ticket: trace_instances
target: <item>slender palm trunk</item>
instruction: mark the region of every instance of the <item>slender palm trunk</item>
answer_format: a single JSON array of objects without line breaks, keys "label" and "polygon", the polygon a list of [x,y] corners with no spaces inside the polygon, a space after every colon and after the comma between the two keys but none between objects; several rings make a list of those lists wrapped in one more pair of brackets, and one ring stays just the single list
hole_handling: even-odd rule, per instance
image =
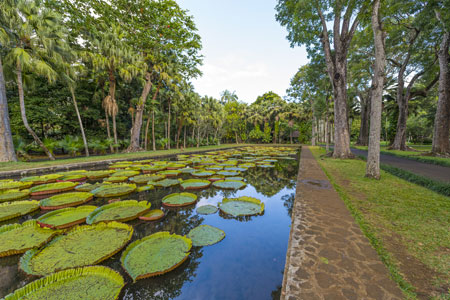
[{"label": "slender palm trunk", "polygon": [[[107,112],[105,109],[105,117],[107,130],[107,134],[109,141],[111,138],[111,134],[110,130],[109,117]],[[111,154],[112,153],[114,152],[114,148],[113,148],[112,144],[109,145],[110,149]]]},{"label": "slender palm trunk", "polygon": [[25,105],[24,100],[24,95],[22,77],[22,71],[20,63],[19,65],[18,63],[16,71],[17,75],[17,80],[19,96],[19,101],[20,105],[21,115],[24,125],[27,130],[34,139],[37,144],[42,148],[49,158],[51,160],[55,160],[54,156],[52,154],[43,143],[29,125],[28,122],[26,115]]},{"label": "slender palm trunk", "polygon": [[145,75],[145,84],[139,100],[139,104],[137,105],[136,114],[135,112],[134,122],[131,130],[130,145],[126,151],[133,152],[141,150],[140,145],[140,136],[143,119],[143,114],[147,98],[152,86],[151,75],[148,71]]},{"label": "slender palm trunk", "polygon": [[[114,73],[111,69],[109,73],[109,95],[114,103],[116,103],[115,96],[116,82]],[[115,147],[114,146],[116,153],[118,150],[118,140],[117,136],[116,119],[117,112],[113,111],[112,115],[113,125],[113,132]]]},{"label": "slender palm trunk", "polygon": [[329,103],[329,98],[327,94],[326,102],[325,123],[325,139],[326,153],[330,152],[329,151],[329,115],[329,109],[328,111]]},{"label": "slender palm trunk", "polygon": [[148,136],[149,126],[151,118],[151,110],[148,115],[146,125],[145,132],[144,145],[144,149],[147,150],[148,146]]},{"label": "slender palm trunk", "polygon": [[179,117],[178,123],[177,140],[176,144],[176,148],[179,149],[179,145],[181,134],[182,129],[184,121],[182,116],[180,119]]},{"label": "slender palm trunk", "polygon": [[73,87],[70,87],[70,90],[72,97],[73,102],[77,116],[79,123],[83,141],[85,149],[85,153],[86,157],[89,157],[89,150],[87,140],[85,134],[83,125],[79,111],[75,95],[75,92]]},{"label": "slender palm trunk", "polygon": [[200,142],[200,126],[198,126],[197,131],[197,148],[199,148]]},{"label": "slender palm trunk", "polygon": [[167,132],[167,136],[168,140],[167,149],[170,150],[171,142],[171,136],[170,131],[171,127],[170,122],[171,124],[171,101],[169,98],[168,103],[168,115]]},{"label": "slender palm trunk", "polygon": [[155,115],[154,111],[155,109],[153,106],[152,111],[152,150],[155,151],[156,151],[156,147],[155,132]]},{"label": "slender palm trunk", "polygon": [[2,64],[1,57],[0,58],[0,162],[18,161],[15,152],[10,125],[8,106],[8,102],[7,102],[5,82]]},{"label": "slender palm trunk", "polygon": [[312,127],[311,125],[312,131],[311,144],[312,146],[316,146],[317,137],[316,134],[316,127],[317,119],[313,111],[313,116]]},{"label": "slender palm trunk", "polygon": [[183,143],[184,147],[183,147],[185,150],[186,146],[186,127],[188,126],[184,126],[184,139]]}]

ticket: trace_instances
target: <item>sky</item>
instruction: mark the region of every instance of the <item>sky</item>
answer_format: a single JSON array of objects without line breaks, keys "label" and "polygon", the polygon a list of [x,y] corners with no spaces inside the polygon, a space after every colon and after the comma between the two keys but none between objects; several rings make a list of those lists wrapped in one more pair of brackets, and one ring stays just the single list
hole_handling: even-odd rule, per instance
[{"label": "sky", "polygon": [[221,92],[225,90],[235,91],[240,100],[249,103],[255,101],[257,97],[268,91],[273,91],[281,96],[285,95],[291,79],[300,66],[307,63],[307,57],[306,50],[302,47],[291,48],[289,42],[286,38],[287,32],[275,19],[277,0],[178,0],[179,5],[193,16],[201,38],[203,47],[202,53],[204,57],[203,64],[200,69],[203,73],[202,77],[192,80],[196,91],[200,94],[220,98]]}]

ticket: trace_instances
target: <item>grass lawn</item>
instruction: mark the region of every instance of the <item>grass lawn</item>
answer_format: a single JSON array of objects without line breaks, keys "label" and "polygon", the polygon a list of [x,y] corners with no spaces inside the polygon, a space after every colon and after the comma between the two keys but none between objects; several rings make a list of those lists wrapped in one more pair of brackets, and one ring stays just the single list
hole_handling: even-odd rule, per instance
[{"label": "grass lawn", "polygon": [[199,148],[193,147],[184,149],[184,151],[180,151],[179,149],[164,150],[150,151],[137,152],[133,153],[122,153],[98,156],[84,157],[80,157],[65,159],[60,159],[53,161],[48,160],[35,162],[0,162],[0,171],[23,170],[21,169],[39,168],[60,165],[77,163],[90,162],[115,159],[132,159],[157,156],[163,155],[176,154],[181,154],[185,152],[208,150],[216,150],[224,148],[234,147],[238,147],[247,146],[247,144],[224,144],[219,146],[203,146]]},{"label": "grass lawn", "polygon": [[379,181],[365,178],[365,162],[359,159],[349,160],[338,160],[322,156],[326,152],[320,147],[310,147],[312,152],[358,223],[389,269],[393,278],[397,281],[410,298],[429,299],[450,299],[450,198],[436,193],[425,188],[406,181],[382,171],[382,177]]}]

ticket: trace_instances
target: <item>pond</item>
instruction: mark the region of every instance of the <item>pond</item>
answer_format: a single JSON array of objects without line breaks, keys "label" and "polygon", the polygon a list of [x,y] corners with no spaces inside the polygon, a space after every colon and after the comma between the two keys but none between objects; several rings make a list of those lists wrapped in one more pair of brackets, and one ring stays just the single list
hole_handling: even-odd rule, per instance
[{"label": "pond", "polygon": [[[298,154],[291,154],[290,159],[279,158],[271,162],[272,168],[253,167],[240,174],[247,184],[245,188],[236,191],[219,189],[212,187],[201,190],[190,191],[198,196],[197,203],[188,207],[173,209],[162,206],[162,198],[167,195],[180,192],[180,187],[160,188],[119,197],[125,199],[145,200],[150,202],[152,209],[161,208],[167,213],[163,220],[150,222],[139,220],[126,222],[134,227],[133,241],[161,231],[167,231],[181,235],[187,235],[190,230],[200,225],[210,225],[225,231],[226,237],[215,245],[200,247],[192,247],[188,259],[177,268],[163,275],[139,280],[134,283],[121,266],[120,259],[122,251],[100,264],[120,272],[126,283],[120,294],[118,299],[279,299],[287,250],[298,169]],[[210,215],[201,215],[196,212],[197,207],[209,204],[216,205],[224,198],[234,197],[247,196],[256,198],[265,203],[265,211],[259,215],[236,217],[226,214],[221,211]],[[0,258],[0,298],[34,280],[18,269],[20,255]],[[8,221],[1,224],[21,223],[26,220],[39,217],[45,212],[39,212]],[[102,206],[108,203],[108,198],[94,198],[88,205]],[[185,179],[192,178],[191,174],[183,174],[177,178]]]}]

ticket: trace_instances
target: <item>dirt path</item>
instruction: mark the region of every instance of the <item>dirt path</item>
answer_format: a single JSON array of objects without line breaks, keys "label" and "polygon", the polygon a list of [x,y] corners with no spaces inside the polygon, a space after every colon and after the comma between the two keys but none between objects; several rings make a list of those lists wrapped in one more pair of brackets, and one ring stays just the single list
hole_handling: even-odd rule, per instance
[{"label": "dirt path", "polygon": [[301,157],[296,196],[294,208],[281,297],[282,300],[319,299],[404,299],[403,294],[397,285],[390,279],[388,271],[350,214],[344,203],[339,197],[310,151],[307,147],[303,147]]},{"label": "dirt path", "polygon": [[[408,159],[390,155],[380,154],[381,163],[387,164],[413,173],[419,175],[432,179],[439,181],[444,182],[450,183],[450,168],[448,167],[438,165],[430,164]],[[367,158],[367,151],[365,150],[356,149],[352,148],[352,152],[356,155],[361,155]]]}]

